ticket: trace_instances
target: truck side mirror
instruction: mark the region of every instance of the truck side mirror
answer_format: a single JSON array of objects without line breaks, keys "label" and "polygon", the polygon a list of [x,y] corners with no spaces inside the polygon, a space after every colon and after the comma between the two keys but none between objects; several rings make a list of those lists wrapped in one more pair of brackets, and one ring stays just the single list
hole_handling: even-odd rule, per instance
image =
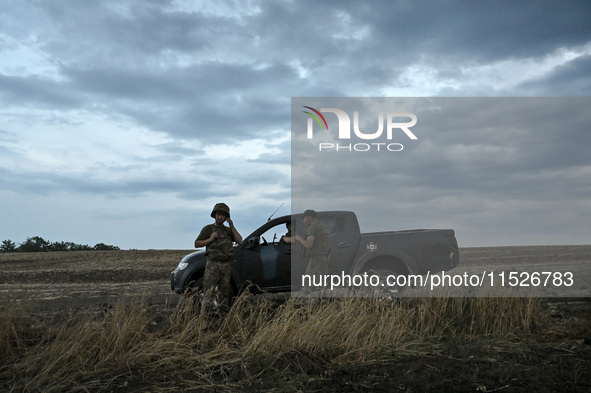
[{"label": "truck side mirror", "polygon": [[247,239],[245,247],[245,249],[252,249],[258,247],[259,245],[260,240],[259,237],[255,236],[254,236]]}]

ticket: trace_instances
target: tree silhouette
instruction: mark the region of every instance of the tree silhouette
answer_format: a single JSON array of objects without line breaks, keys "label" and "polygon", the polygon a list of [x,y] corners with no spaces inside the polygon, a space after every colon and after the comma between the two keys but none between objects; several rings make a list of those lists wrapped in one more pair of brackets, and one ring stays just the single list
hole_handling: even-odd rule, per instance
[{"label": "tree silhouette", "polygon": [[32,236],[34,237],[29,237],[17,247],[15,243],[10,239],[2,241],[0,245],[0,252],[33,252],[56,251],[83,251],[106,250],[120,250],[119,247],[102,243],[98,243],[94,246],[90,246],[86,244],[79,244],[71,242],[50,242],[38,236]]},{"label": "tree silhouette", "polygon": [[16,251],[16,244],[12,241],[9,238],[8,240],[4,240],[0,246],[0,251],[5,252],[12,252]]},{"label": "tree silhouette", "polygon": [[41,237],[37,236],[32,237],[28,237],[25,242],[24,242],[19,245],[18,250],[24,252],[34,252],[47,251],[50,243]]}]

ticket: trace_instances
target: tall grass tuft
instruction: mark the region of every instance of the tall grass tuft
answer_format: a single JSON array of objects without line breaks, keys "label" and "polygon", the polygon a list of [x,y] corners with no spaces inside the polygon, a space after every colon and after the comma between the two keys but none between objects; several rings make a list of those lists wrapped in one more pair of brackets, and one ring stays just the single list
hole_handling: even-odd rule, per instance
[{"label": "tall grass tuft", "polygon": [[34,314],[30,306],[11,307],[7,301],[2,302],[0,328],[0,365],[0,390],[15,391],[95,391],[123,386],[131,379],[161,381],[192,381],[203,385],[237,372],[250,373],[254,364],[269,362],[291,353],[300,353],[321,362],[349,362],[375,360],[400,353],[424,350],[443,340],[470,340],[477,337],[505,338],[531,334],[540,327],[540,300],[525,298],[423,298],[391,300],[357,298],[300,300],[291,299],[281,304],[258,297],[243,295],[237,299],[225,319],[213,320],[201,316],[197,304],[188,298],[174,307],[156,308],[144,301],[128,305],[118,304],[110,308],[93,310],[60,319],[41,319]]},{"label": "tall grass tuft", "polygon": [[38,319],[34,316],[29,302],[25,299],[16,299],[10,296],[4,296],[0,302],[0,359],[10,359],[14,357],[28,345],[30,345],[35,338],[39,325]]}]

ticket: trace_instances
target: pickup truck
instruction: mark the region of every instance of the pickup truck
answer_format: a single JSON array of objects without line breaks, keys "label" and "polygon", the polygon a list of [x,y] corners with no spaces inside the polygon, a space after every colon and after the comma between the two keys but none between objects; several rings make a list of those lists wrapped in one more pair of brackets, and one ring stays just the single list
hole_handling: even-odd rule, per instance
[{"label": "pickup truck", "polygon": [[[344,211],[318,211],[318,221],[330,231],[331,247],[329,262],[329,274],[340,275],[358,275],[366,273],[379,276],[416,274],[421,275],[449,270],[457,266],[459,262],[459,253],[454,231],[450,229],[423,229],[368,233],[361,234],[357,217],[354,212]],[[281,241],[281,236],[287,232],[286,224],[291,223],[291,235],[298,234],[305,238],[307,227],[303,222],[303,214],[295,214],[276,218],[268,221],[244,239],[241,245],[234,245],[235,260],[231,264],[231,296],[238,295],[252,284],[265,292],[289,292],[301,289],[302,276],[305,272],[308,259],[302,255],[300,244],[288,244]],[[171,274],[170,283],[172,291],[180,294],[192,292],[201,288],[206,261],[205,249],[186,255]]]}]

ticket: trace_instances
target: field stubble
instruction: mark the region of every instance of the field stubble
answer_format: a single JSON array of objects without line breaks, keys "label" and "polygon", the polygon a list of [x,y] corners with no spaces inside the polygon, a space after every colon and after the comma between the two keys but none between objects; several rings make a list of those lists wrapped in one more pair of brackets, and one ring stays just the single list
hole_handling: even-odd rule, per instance
[{"label": "field stubble", "polygon": [[[588,391],[591,385],[591,316],[589,299],[483,298],[429,298],[392,301],[376,299],[290,300],[281,304],[262,296],[244,296],[238,299],[225,321],[201,319],[193,302],[170,293],[168,274],[188,251],[151,250],[28,254],[0,254],[0,361],[0,391],[154,391],[294,391],[353,392],[366,391],[411,392],[434,391]],[[467,249],[462,256],[486,261],[486,249]],[[489,250],[492,256],[526,253],[525,249]]]}]

